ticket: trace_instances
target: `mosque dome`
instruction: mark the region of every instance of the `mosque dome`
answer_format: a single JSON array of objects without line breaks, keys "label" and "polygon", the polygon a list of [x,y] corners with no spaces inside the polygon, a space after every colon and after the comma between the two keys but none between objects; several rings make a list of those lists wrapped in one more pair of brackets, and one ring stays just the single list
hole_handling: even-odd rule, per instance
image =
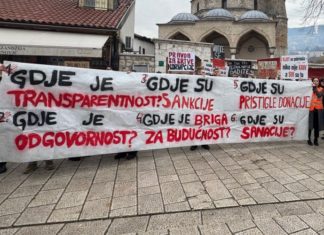
[{"label": "mosque dome", "polygon": [[252,10],[250,11],[249,11],[245,13],[240,17],[240,21],[268,21],[270,20],[268,16],[264,13],[261,11],[256,10]]},{"label": "mosque dome", "polygon": [[213,9],[209,11],[208,12],[205,17],[205,18],[220,19],[233,20],[234,18],[233,16],[229,11],[222,8],[217,8]]},{"label": "mosque dome", "polygon": [[196,16],[190,13],[180,13],[176,15],[171,19],[170,23],[192,23],[199,20],[200,19]]}]

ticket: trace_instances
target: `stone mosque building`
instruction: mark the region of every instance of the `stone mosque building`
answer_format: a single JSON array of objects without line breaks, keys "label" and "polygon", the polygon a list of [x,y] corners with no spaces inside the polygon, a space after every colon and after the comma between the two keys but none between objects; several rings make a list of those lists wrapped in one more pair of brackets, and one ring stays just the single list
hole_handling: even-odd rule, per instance
[{"label": "stone mosque building", "polygon": [[261,58],[277,57],[287,53],[287,16],[285,4],[285,0],[191,0],[191,13],[180,13],[173,17],[168,23],[158,24],[159,28],[159,39],[155,40],[156,62],[156,71],[164,68],[159,68],[158,64],[162,65],[161,61],[165,60],[165,55],[170,51],[194,51],[199,60],[207,60],[211,58],[237,59],[254,60]]}]

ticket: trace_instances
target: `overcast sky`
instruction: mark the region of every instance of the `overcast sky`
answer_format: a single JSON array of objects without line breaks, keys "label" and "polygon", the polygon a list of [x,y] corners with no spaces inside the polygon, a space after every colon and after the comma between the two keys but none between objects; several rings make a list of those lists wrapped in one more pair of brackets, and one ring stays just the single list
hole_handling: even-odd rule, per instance
[{"label": "overcast sky", "polygon": [[[156,38],[158,37],[158,30],[157,23],[165,23],[169,21],[172,17],[178,13],[183,12],[190,12],[190,0],[136,0],[136,21],[135,32],[141,35]],[[302,25],[303,7],[303,0],[287,0],[286,3],[289,21],[289,27],[301,27],[306,25]],[[319,22],[324,25],[324,18]]]}]

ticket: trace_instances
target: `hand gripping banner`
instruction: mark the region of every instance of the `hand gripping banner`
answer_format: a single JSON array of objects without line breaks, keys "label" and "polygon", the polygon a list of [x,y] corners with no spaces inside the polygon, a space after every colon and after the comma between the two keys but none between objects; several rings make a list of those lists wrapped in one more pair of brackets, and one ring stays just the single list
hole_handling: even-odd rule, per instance
[{"label": "hand gripping banner", "polygon": [[145,150],[207,144],[235,143],[302,140],[306,139],[308,126],[308,112],[312,90],[310,81],[299,82],[232,78],[167,74],[127,73],[111,71],[75,68],[11,62],[4,62],[8,69],[3,75],[0,85],[0,161],[22,162],[104,154],[138,150]]}]

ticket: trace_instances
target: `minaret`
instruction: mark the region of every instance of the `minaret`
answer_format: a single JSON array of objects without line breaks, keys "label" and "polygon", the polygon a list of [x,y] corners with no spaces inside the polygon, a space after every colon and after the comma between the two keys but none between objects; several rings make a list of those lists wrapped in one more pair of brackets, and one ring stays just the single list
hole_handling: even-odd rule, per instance
[{"label": "minaret", "polygon": [[222,6],[222,0],[191,0],[191,13],[193,14],[200,15],[200,13],[207,11],[210,9],[217,8],[221,8]]},{"label": "minaret", "polygon": [[191,0],[191,12],[192,14],[196,14],[199,13],[200,10],[205,9],[205,0]]},{"label": "minaret", "polygon": [[276,52],[275,51],[276,56],[286,55],[287,54],[288,46],[288,21],[286,9],[285,0],[266,0],[264,1],[268,1],[268,7],[265,11],[265,12],[268,16],[273,17],[273,20],[277,21],[276,32],[276,43],[277,47]]},{"label": "minaret", "polygon": [[254,0],[191,0],[191,14],[195,14],[200,11],[212,9],[217,8],[225,8],[231,10],[253,10],[254,8]]}]

